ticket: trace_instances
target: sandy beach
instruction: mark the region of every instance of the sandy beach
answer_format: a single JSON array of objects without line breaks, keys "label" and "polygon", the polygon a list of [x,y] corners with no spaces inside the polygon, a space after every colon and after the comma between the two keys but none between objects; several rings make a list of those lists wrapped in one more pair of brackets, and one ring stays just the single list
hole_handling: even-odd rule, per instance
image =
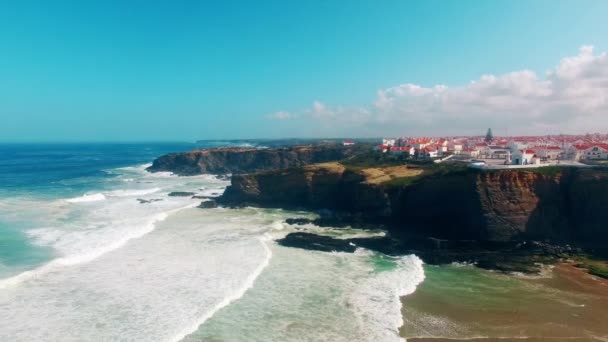
[{"label": "sandy beach", "polygon": [[570,264],[559,264],[542,276],[534,277],[503,274],[481,270],[471,266],[426,266],[427,279],[419,287],[415,293],[402,299],[403,305],[404,324],[399,333],[409,341],[523,341],[608,341],[608,281],[588,274]]}]

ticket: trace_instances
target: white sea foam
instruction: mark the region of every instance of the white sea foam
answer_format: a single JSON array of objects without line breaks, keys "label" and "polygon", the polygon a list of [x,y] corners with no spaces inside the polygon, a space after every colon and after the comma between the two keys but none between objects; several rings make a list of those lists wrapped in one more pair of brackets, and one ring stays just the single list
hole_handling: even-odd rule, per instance
[{"label": "white sea foam", "polygon": [[414,255],[399,257],[395,260],[396,268],[389,271],[381,271],[370,277],[353,291],[351,299],[353,303],[358,317],[362,325],[375,327],[366,331],[366,341],[393,341],[403,340],[399,335],[399,329],[403,324],[401,297],[413,293],[418,285],[424,280],[423,261]]},{"label": "white sea foam", "polygon": [[125,190],[127,189],[116,190],[106,193],[106,196],[124,197],[133,196],[141,196],[150,194],[155,193],[161,190],[160,188],[153,188],[149,189],[143,189]]},{"label": "white sea foam", "polygon": [[251,287],[271,258],[266,236],[254,233],[264,226],[263,217],[224,210],[205,211],[195,209],[181,211],[157,227],[154,231],[130,242],[127,247],[114,250],[88,262],[66,267],[60,267],[11,289],[0,296],[0,332],[14,340],[81,341],[172,341],[186,335],[224,307],[238,299]]},{"label": "white sea foam", "polygon": [[73,198],[67,199],[66,201],[70,203],[78,203],[91,202],[102,201],[106,199],[106,197],[101,193],[96,193],[94,194],[88,194],[81,196]]},{"label": "white sea foam", "polygon": [[[79,253],[68,255],[54,259],[48,263],[41,266],[35,269],[26,271],[12,277],[0,280],[0,289],[17,285],[30,279],[38,277],[62,267],[71,266],[89,262],[96,259],[105,254],[123,246],[130,240],[139,238],[152,231],[157,223],[166,219],[169,215],[182,209],[195,207],[197,204],[189,204],[189,205],[166,212],[159,213],[147,219],[147,222],[142,225],[137,229],[127,231],[118,239],[102,246]],[[48,234],[50,233],[44,232],[31,232],[32,235],[39,234]],[[53,240],[51,239],[42,237],[41,240]],[[56,234],[56,231],[51,231],[50,234]]]},{"label": "white sea foam", "polygon": [[233,293],[227,296],[202,316],[198,318],[195,322],[183,330],[178,334],[169,340],[176,342],[180,341],[197,330],[200,326],[217,312],[231,303],[240,298],[254,285],[255,280],[259,277],[262,272],[268,265],[272,257],[272,252],[266,243],[270,239],[268,234],[258,239],[264,248],[266,256],[255,270],[245,280],[242,287],[238,289]]},{"label": "white sea foam", "polygon": [[147,163],[143,164],[118,168],[111,170],[106,170],[111,172],[122,171],[135,171],[141,173],[145,172],[145,169],[153,165],[151,164],[153,163]]},{"label": "white sea foam", "polygon": [[207,189],[200,191],[200,193],[199,194],[203,196],[213,197],[217,197],[224,193],[225,188],[221,187],[222,188],[219,187],[215,188]]}]

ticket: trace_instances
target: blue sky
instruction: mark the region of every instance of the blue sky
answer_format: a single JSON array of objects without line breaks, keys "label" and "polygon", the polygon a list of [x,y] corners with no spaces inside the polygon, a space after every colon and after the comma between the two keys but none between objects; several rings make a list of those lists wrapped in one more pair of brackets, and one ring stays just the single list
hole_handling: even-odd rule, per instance
[{"label": "blue sky", "polygon": [[[457,91],[486,74],[499,76],[524,69],[535,73],[537,79],[532,88],[545,81],[546,72],[556,69],[564,57],[577,56],[582,45],[594,45],[592,70],[605,71],[601,52],[608,49],[607,1],[172,1],[4,1],[0,2],[0,141],[85,141],[185,140],[227,138],[264,138],[298,136],[369,136],[403,134],[469,134],[491,125],[508,126],[508,120],[495,118],[516,111],[532,111],[539,106],[513,107],[521,98],[508,99],[497,107],[485,106],[482,114],[467,116],[471,109],[437,108],[408,91],[407,99],[399,92],[399,106],[377,108],[379,92],[410,83],[428,90],[439,84],[450,88],[449,99],[462,95]],[[567,115],[554,107],[546,107],[532,127],[522,128],[521,133],[545,133],[548,129],[585,131],[588,126],[554,123]],[[582,109],[578,121],[607,115],[603,101],[592,109]],[[560,107],[578,115],[580,99]],[[504,81],[521,90],[519,73],[514,81]],[[553,104],[559,91],[551,89]],[[548,80],[556,84],[563,83],[561,78]],[[593,88],[590,96],[606,88]],[[517,123],[508,129],[518,133]]]}]

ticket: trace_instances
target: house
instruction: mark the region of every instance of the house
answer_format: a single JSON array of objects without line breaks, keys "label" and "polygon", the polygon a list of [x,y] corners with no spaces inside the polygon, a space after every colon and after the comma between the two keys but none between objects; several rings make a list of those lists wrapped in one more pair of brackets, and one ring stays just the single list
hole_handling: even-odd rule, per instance
[{"label": "house", "polygon": [[604,159],[608,159],[608,144],[593,144],[586,148],[583,152],[583,158],[581,159],[591,160]]},{"label": "house", "polygon": [[513,165],[523,165],[536,164],[540,163],[540,159],[537,156],[535,151],[531,149],[520,149],[522,150],[517,150],[513,152],[511,159]]},{"label": "house", "polygon": [[449,143],[448,142],[447,151],[453,152],[451,153],[455,154],[460,154],[463,149],[463,144],[459,142],[453,141]]},{"label": "house", "polygon": [[389,148],[389,145],[381,144],[383,145],[379,145],[375,147],[374,148],[375,151],[379,151],[383,153],[387,152]]},{"label": "house", "polygon": [[448,146],[449,144],[447,139],[442,138],[438,140],[436,144],[438,147],[439,151],[443,152],[447,152],[448,150]]},{"label": "house", "polygon": [[537,154],[540,158],[550,160],[554,160],[563,159],[564,151],[561,147],[557,146],[541,146],[537,147],[533,147],[532,149],[536,151]]},{"label": "house", "polygon": [[479,155],[479,151],[475,149],[462,149],[460,152],[460,154],[465,156],[473,158],[477,158]]},{"label": "house", "polygon": [[350,140],[346,140],[344,141],[343,142],[343,146],[350,146],[355,145],[355,142]]},{"label": "house", "polygon": [[510,150],[505,147],[496,145],[487,145],[480,150],[480,154],[485,156],[486,158],[497,159],[506,159],[509,154],[510,154]]},{"label": "house", "polygon": [[474,145],[469,148],[476,150],[480,153],[485,150],[488,145],[485,143],[475,143]]},{"label": "house", "polygon": [[391,147],[389,151],[389,153],[394,154],[401,154],[406,153],[412,156],[413,155],[415,154],[415,149],[411,146],[407,146],[401,147],[397,146],[395,147]]},{"label": "house", "polygon": [[439,151],[435,145],[431,145],[433,146],[427,146],[422,148],[418,150],[418,156],[421,157],[433,158],[438,157]]},{"label": "house", "polygon": [[387,146],[385,145],[395,146],[396,142],[396,139],[392,138],[383,138],[382,142],[382,146],[383,145]]},{"label": "house", "polygon": [[565,155],[566,159],[571,160],[577,161],[582,159],[583,154],[585,150],[585,149],[589,148],[589,146],[581,144],[572,144],[566,151]]},{"label": "house", "polygon": [[413,139],[409,139],[408,141],[408,145],[410,145],[419,150],[424,148],[429,145],[433,143],[432,139],[428,138],[415,138]]},{"label": "house", "polygon": [[598,143],[596,144],[573,144],[567,149],[565,154],[567,159],[574,160],[589,160],[608,159],[608,144]]}]

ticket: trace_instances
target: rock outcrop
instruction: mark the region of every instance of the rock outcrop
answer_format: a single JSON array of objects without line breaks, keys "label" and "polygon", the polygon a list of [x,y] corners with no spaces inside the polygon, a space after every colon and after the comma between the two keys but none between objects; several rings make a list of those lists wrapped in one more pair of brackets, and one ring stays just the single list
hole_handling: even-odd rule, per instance
[{"label": "rock outcrop", "polygon": [[204,149],[181,153],[172,153],[157,158],[147,170],[151,172],[172,172],[178,175],[219,174],[237,174],[299,167],[315,163],[340,160],[351,156],[355,153],[356,147],[345,147],[338,145],[313,145],[311,146],[298,146],[272,149],[244,148],[222,148]]},{"label": "rock outcrop", "polygon": [[418,235],[448,240],[468,240],[498,242],[533,240],[575,244],[592,248],[607,248],[608,242],[608,171],[596,169],[565,168],[555,169],[482,171],[463,168],[438,174],[415,175],[410,182],[407,177],[389,177],[387,181],[374,182],[365,170],[349,169],[338,163],[326,163],[291,169],[233,176],[232,182],[218,202],[225,205],[249,205],[272,207],[332,210],[353,223],[376,223],[388,226],[392,236]]}]

